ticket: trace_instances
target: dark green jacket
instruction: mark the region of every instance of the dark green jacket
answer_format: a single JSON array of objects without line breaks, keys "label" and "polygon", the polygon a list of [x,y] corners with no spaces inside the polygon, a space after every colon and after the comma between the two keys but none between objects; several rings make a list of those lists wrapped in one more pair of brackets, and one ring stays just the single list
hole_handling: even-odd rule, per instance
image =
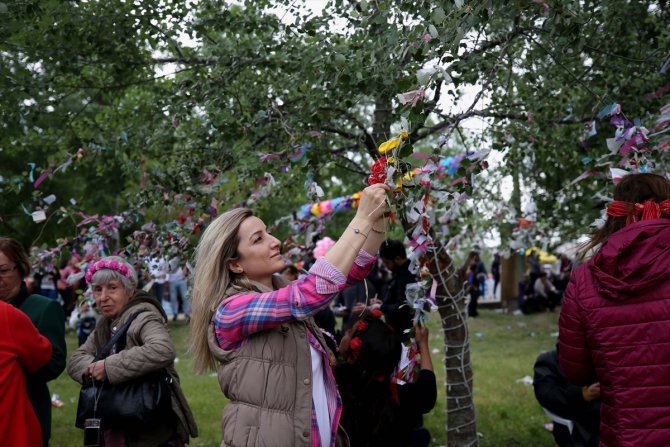
[{"label": "dark green jacket", "polygon": [[66,364],[65,319],[62,307],[57,301],[38,295],[29,295],[26,287],[23,283],[19,294],[9,302],[28,316],[41,334],[51,342],[53,350],[51,359],[48,364],[35,373],[26,375],[27,391],[35,412],[40,422],[44,444],[47,445],[51,434],[51,398],[47,383],[57,378],[65,368]]}]

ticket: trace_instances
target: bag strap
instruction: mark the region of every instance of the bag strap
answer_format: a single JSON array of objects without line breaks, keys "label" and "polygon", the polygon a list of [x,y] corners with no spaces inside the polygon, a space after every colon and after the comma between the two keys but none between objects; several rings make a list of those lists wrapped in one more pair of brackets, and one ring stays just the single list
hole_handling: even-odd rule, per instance
[{"label": "bag strap", "polygon": [[95,357],[93,361],[94,362],[101,360],[107,357],[109,353],[112,348],[119,340],[122,336],[125,339],[126,334],[131,324],[136,318],[140,314],[149,310],[143,309],[131,315],[131,317],[121,327],[116,333],[101,350]]}]

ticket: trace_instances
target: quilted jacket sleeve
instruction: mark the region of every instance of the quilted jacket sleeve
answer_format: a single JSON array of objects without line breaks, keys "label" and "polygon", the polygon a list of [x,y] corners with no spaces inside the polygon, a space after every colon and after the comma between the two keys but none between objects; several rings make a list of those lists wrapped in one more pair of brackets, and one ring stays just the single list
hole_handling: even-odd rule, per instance
[{"label": "quilted jacket sleeve", "polygon": [[165,323],[157,312],[146,312],[139,315],[130,326],[127,336],[127,347],[119,352],[110,356],[105,359],[105,369],[107,377],[110,383],[115,384],[130,380],[171,365],[176,356],[175,348]]},{"label": "quilted jacket sleeve", "polygon": [[583,319],[583,314],[579,304],[584,269],[578,269],[573,274],[564,296],[559,322],[559,354],[560,366],[570,381],[576,385],[585,386],[597,381],[593,364],[591,358],[591,350],[588,344],[586,329]]}]

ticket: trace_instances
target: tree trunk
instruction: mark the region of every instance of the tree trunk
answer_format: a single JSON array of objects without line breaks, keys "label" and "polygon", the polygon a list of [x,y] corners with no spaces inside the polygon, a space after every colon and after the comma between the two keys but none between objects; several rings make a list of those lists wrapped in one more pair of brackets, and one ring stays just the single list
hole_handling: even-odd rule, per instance
[{"label": "tree trunk", "polygon": [[375,152],[372,157],[379,156],[376,150],[380,143],[389,139],[391,123],[393,123],[392,106],[391,102],[389,98],[383,97],[385,98],[377,98],[375,102],[374,118],[373,125],[372,137],[375,142]]},{"label": "tree trunk", "polygon": [[[465,266],[457,270],[443,246],[438,246],[432,254],[433,259],[430,265],[430,271],[438,285],[436,295],[436,299],[444,333],[446,382],[447,434],[449,447],[479,446],[476,428],[476,416],[473,398],[473,376],[470,355],[469,338],[466,318],[465,299],[466,289],[465,284]],[[471,258],[464,265],[470,265]]]},{"label": "tree trunk", "polygon": [[509,258],[501,257],[501,281],[500,285],[501,289],[501,299],[502,307],[510,310],[514,310],[518,308],[518,283],[520,282],[524,269],[524,258],[515,252],[513,252]]}]

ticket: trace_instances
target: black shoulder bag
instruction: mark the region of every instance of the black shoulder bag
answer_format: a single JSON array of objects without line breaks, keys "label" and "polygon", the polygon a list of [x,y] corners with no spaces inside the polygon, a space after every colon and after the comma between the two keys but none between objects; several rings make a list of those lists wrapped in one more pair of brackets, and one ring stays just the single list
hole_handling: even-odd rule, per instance
[{"label": "black shoulder bag", "polygon": [[[107,379],[103,382],[92,380],[86,380],[80,391],[75,426],[82,429],[86,428],[86,420],[99,420],[100,429],[123,429],[145,427],[168,416],[171,411],[171,377],[163,367],[159,370],[128,381],[112,385]],[[93,362],[106,358],[114,345],[121,339],[123,346],[120,350],[125,347],[125,337],[130,325],[138,315],[145,311],[139,311],[132,315],[129,319],[109,341],[95,358]]]}]

